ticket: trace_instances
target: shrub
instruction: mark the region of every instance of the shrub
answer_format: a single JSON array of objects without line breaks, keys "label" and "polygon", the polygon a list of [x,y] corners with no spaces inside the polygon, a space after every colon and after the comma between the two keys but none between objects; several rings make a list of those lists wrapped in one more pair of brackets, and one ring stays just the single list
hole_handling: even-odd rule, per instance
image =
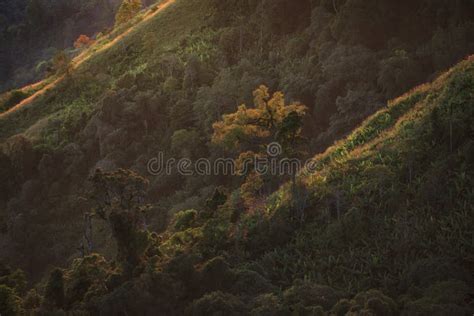
[{"label": "shrub", "polygon": [[66,292],[68,304],[74,304],[72,303],[83,301],[85,297],[89,297],[93,294],[97,295],[99,291],[103,293],[106,286],[106,281],[111,274],[111,271],[108,262],[101,255],[93,254],[92,255],[79,259],[74,260],[71,268],[67,273],[67,280]]},{"label": "shrub", "polygon": [[123,0],[123,1],[117,12],[116,17],[116,26],[120,25],[130,20],[140,11],[142,7],[142,3],[141,0]]},{"label": "shrub", "polygon": [[60,51],[57,51],[52,60],[52,68],[55,73],[59,75],[65,74],[69,74],[71,70],[72,65],[70,56],[64,51],[62,50],[58,50]]},{"label": "shrub", "polygon": [[350,300],[346,299],[342,299],[336,305],[335,304],[331,310],[331,314],[337,316],[345,316],[350,310],[352,306],[352,304]]},{"label": "shrub", "polygon": [[198,291],[196,291],[196,287],[200,286],[200,278],[199,274],[196,270],[195,266],[199,262],[201,258],[194,254],[181,254],[176,256],[169,261],[165,267],[164,272],[174,278],[173,282],[179,284],[185,284],[187,289],[192,293],[193,297],[198,297],[200,296]]},{"label": "shrub", "polygon": [[470,295],[471,291],[464,281],[450,280],[436,283],[423,291],[423,296],[416,300],[407,303],[401,315],[430,315],[437,314],[441,315],[445,314],[462,315],[470,314],[469,307],[466,303]]},{"label": "shrub", "polygon": [[123,75],[117,80],[116,85],[119,88],[124,89],[128,89],[132,88],[135,84],[135,77],[134,75],[130,73],[127,73]]},{"label": "shrub", "polygon": [[171,138],[171,148],[173,152],[184,157],[192,158],[194,152],[199,145],[200,141],[200,134],[195,130],[182,129],[175,132],[174,133]]},{"label": "shrub", "polygon": [[200,243],[200,250],[205,254],[213,254],[220,250],[225,249],[228,244],[229,246],[229,234],[230,224],[227,220],[223,219],[210,219],[203,227],[203,237]]},{"label": "shrub", "polygon": [[20,304],[20,300],[15,294],[14,290],[4,285],[0,285],[0,314],[6,316],[15,316],[19,314],[21,309]]},{"label": "shrub", "polygon": [[10,267],[7,266],[0,263],[0,284],[8,286],[14,290],[19,294],[23,294],[27,284],[26,276],[25,272],[20,269],[14,270],[16,271],[11,271]]},{"label": "shrub", "polygon": [[49,62],[43,60],[43,61],[38,62],[35,68],[35,72],[38,74],[42,75],[46,73],[46,72],[51,66]]},{"label": "shrub", "polygon": [[74,47],[77,49],[81,49],[86,48],[92,44],[93,42],[93,40],[86,35],[80,35],[77,39],[74,44]]},{"label": "shrub", "polygon": [[400,284],[401,290],[405,292],[411,287],[414,286],[422,288],[425,288],[437,282],[446,281],[450,279],[461,280],[472,280],[472,276],[463,268],[447,259],[441,258],[430,258],[428,259],[424,259],[417,261],[408,267],[403,274]]},{"label": "shrub", "polygon": [[269,293],[275,291],[276,289],[270,282],[257,272],[249,270],[239,270],[235,272],[235,280],[232,286],[232,293],[243,295],[246,295],[254,297],[260,294]]},{"label": "shrub", "polygon": [[274,294],[264,294],[259,296],[254,300],[252,309],[250,313],[253,316],[268,316],[281,315],[285,315],[284,308],[281,303],[280,299]]},{"label": "shrub", "polygon": [[215,257],[204,264],[200,272],[200,278],[201,282],[200,285],[204,293],[209,291],[226,290],[230,288],[234,279],[234,275],[228,264],[223,257]]},{"label": "shrub", "polygon": [[46,285],[43,304],[43,307],[47,310],[61,309],[64,305],[65,301],[64,290],[64,286],[63,271],[60,269],[54,269],[51,273]]},{"label": "shrub", "polygon": [[344,298],[344,294],[333,289],[333,288],[312,283],[308,281],[301,281],[297,280],[292,287],[291,287],[284,292],[284,301],[286,305],[291,306],[301,305],[306,307],[315,306],[320,306],[327,310],[331,309],[340,299]]},{"label": "shrub", "polygon": [[149,181],[130,170],[120,169],[114,172],[103,172],[99,169],[89,179],[94,187],[91,193],[91,200],[95,205],[95,214],[109,223],[112,230],[112,234],[117,244],[117,250],[116,259],[121,264],[124,275],[128,277],[135,273],[139,269],[143,268],[143,264],[146,258],[146,253],[151,243],[151,238],[149,232],[144,230],[142,224],[144,213],[148,208],[144,201]]},{"label": "shrub", "polygon": [[353,300],[352,310],[357,310],[361,309],[364,313],[369,313],[371,312],[376,315],[398,315],[398,308],[396,303],[392,299],[385,295],[381,292],[377,290],[368,290],[370,291],[359,293]]},{"label": "shrub", "polygon": [[170,77],[167,78],[163,84],[163,91],[170,94],[178,90],[179,86],[179,81],[175,78],[170,76]]},{"label": "shrub", "polygon": [[23,308],[27,311],[32,311],[37,309],[40,308],[41,304],[42,298],[35,289],[33,289],[28,292],[24,298],[23,303]]},{"label": "shrub", "polygon": [[199,299],[194,301],[186,310],[186,315],[200,316],[217,315],[240,315],[244,314],[246,310],[245,306],[242,301],[238,298],[230,294],[218,291],[206,295]]},{"label": "shrub", "polygon": [[65,142],[69,142],[72,141],[76,134],[80,132],[84,127],[86,125],[94,110],[93,104],[82,98],[74,101],[60,113],[60,121],[61,119],[60,131],[61,135]]},{"label": "shrub", "polygon": [[197,211],[193,210],[189,210],[185,211],[182,211],[175,214],[175,220],[174,229],[177,231],[182,231],[192,227],[193,224],[197,217]]},{"label": "shrub", "polygon": [[29,96],[28,94],[23,92],[24,91],[17,90],[12,91],[14,92],[8,93],[6,98],[3,102],[3,104],[0,104],[0,112],[6,111],[13,107],[25,99]]}]

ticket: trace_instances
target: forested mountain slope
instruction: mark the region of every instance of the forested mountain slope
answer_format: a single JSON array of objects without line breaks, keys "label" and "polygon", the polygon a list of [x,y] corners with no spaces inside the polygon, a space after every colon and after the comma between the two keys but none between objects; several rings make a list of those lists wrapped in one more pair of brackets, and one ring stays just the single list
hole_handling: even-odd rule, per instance
[{"label": "forested mountain slope", "polygon": [[[472,315],[473,261],[473,148],[474,59],[464,57],[472,53],[473,10],[471,1],[304,1],[251,1],[175,0],[160,12],[157,5],[88,50],[78,67],[45,80],[56,83],[47,90],[41,85],[32,88],[40,93],[23,106],[0,117],[1,160],[0,253],[9,266],[0,270],[0,298],[8,298],[12,308],[49,312],[61,310],[98,314],[179,314],[208,315],[214,312],[263,315],[313,314],[357,312],[378,315],[450,313]],[[177,159],[259,156],[269,139],[280,141],[286,154],[305,159],[318,154],[311,172],[292,177],[170,175],[151,176],[147,163],[160,152]],[[281,109],[275,125],[262,130],[250,123],[264,105]],[[429,80],[434,80],[394,100],[390,100]],[[14,269],[25,269],[30,284],[25,285],[23,273]]]}]

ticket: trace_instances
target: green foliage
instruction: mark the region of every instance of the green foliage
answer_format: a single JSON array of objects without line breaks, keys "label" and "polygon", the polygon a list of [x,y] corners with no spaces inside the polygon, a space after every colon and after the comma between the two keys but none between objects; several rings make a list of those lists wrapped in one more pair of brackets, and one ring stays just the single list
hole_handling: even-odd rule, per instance
[{"label": "green foliage", "polygon": [[223,116],[223,119],[213,125],[214,131],[212,141],[217,144],[222,144],[229,149],[240,148],[248,142],[256,141],[274,140],[279,137],[279,138],[294,142],[301,131],[301,117],[305,115],[306,107],[297,103],[289,104],[285,104],[283,93],[277,92],[270,96],[267,86],[260,86],[254,93],[254,108],[247,108],[246,105],[241,105],[235,113]]},{"label": "green foliage", "polygon": [[208,221],[203,225],[202,232],[202,239],[199,244],[199,248],[200,248],[202,252],[208,255],[215,254],[219,253],[220,249],[224,249],[228,246],[230,241],[228,238],[229,230],[231,227],[230,223],[226,220],[214,218]]},{"label": "green foliage", "polygon": [[385,295],[381,292],[377,290],[369,290],[369,291],[356,295],[353,300],[353,305],[350,311],[356,311],[358,310],[362,313],[372,313],[376,315],[398,315],[398,308],[396,303],[390,298]]},{"label": "green foliage", "polygon": [[182,231],[192,227],[195,223],[198,214],[197,211],[193,210],[189,210],[185,211],[179,212],[175,215],[174,224],[174,229],[177,231]]},{"label": "green foliage", "polygon": [[93,254],[83,258],[74,260],[70,268],[66,273],[66,285],[65,290],[67,305],[73,306],[82,302],[87,302],[99,296],[107,293],[107,289],[111,284],[110,280],[111,280],[116,272],[112,268],[105,258],[97,254]]},{"label": "green foliage", "polygon": [[130,73],[127,73],[123,75],[117,80],[116,85],[119,88],[124,89],[128,89],[132,88],[135,84],[135,77],[134,75]]},{"label": "green foliage", "polygon": [[285,305],[291,306],[316,307],[321,306],[325,310],[329,310],[341,299],[346,295],[327,286],[323,286],[305,281],[296,280],[294,285],[286,290],[283,294]]},{"label": "green foliage", "polygon": [[406,303],[404,310],[404,315],[414,314],[425,315],[436,313],[444,314],[442,313],[465,314],[472,312],[472,306],[468,306],[466,302],[467,297],[469,297],[470,290],[466,283],[459,281],[450,280],[433,284],[434,285],[424,290],[422,297]]},{"label": "green foliage", "polygon": [[16,293],[21,294],[25,292],[27,281],[25,272],[19,269],[12,271],[11,268],[1,263],[0,264],[0,285],[4,285],[16,291]]},{"label": "green foliage", "polygon": [[163,91],[170,94],[178,90],[179,85],[179,81],[176,78],[172,77],[168,77],[163,84]]},{"label": "green foliage", "polygon": [[48,62],[46,61],[40,61],[35,67],[35,72],[39,74],[44,74],[46,71],[50,66]]},{"label": "green foliage", "polygon": [[227,200],[227,195],[218,188],[217,187],[214,191],[213,195],[206,202],[206,207],[212,212],[213,212],[217,211],[219,207],[225,204]]},{"label": "green foliage", "polygon": [[211,29],[207,29],[203,31],[196,34],[193,34],[186,38],[182,44],[184,48],[180,53],[188,57],[187,66],[189,70],[186,72],[192,72],[186,76],[194,75],[195,79],[199,78],[201,67],[207,63],[211,62],[215,58],[217,58],[219,53],[214,42],[216,35],[215,31]]},{"label": "green foliage", "polygon": [[215,257],[205,263],[200,271],[200,284],[201,288],[205,290],[204,292],[211,292],[220,290],[224,291],[230,288],[234,280],[234,274],[231,270],[228,264],[223,257]]},{"label": "green foliage", "polygon": [[65,305],[64,281],[63,270],[56,268],[51,272],[45,288],[44,295],[43,305],[42,307],[47,310],[51,310],[62,309]]},{"label": "green foliage", "polygon": [[72,65],[70,56],[63,50],[58,50],[60,51],[57,51],[52,60],[52,68],[55,74],[62,75],[66,74],[67,76],[70,73]]},{"label": "green foliage", "polygon": [[251,315],[256,316],[284,315],[285,310],[280,301],[278,297],[274,294],[264,294],[255,298],[253,307],[250,313]]},{"label": "green foliage", "polygon": [[83,98],[82,98],[75,101],[62,111],[59,119],[61,122],[59,133],[61,134],[61,138],[64,142],[68,142],[73,141],[74,137],[82,130],[88,121],[92,114],[94,110],[92,104]]},{"label": "green foliage", "polygon": [[250,270],[246,270],[244,269],[235,271],[234,282],[231,289],[231,292],[237,295],[241,295],[245,296],[254,297],[260,294],[276,292],[276,288],[270,282],[257,272]]},{"label": "green foliage", "polygon": [[197,315],[201,316],[210,315],[240,315],[245,312],[246,308],[243,302],[236,297],[230,294],[219,292],[212,292],[214,293],[207,294],[201,298],[193,302],[191,306],[188,307],[186,311],[186,315]]},{"label": "green foliage", "polygon": [[41,306],[42,298],[39,294],[35,289],[31,289],[33,290],[28,291],[22,303],[23,309],[28,312],[32,312],[39,309]]},{"label": "green foliage", "polygon": [[172,257],[188,249],[193,247],[201,242],[203,236],[202,227],[196,228],[191,228],[173,233],[170,237],[159,246],[160,251],[165,254]]},{"label": "green foliage", "polygon": [[98,169],[90,179],[94,187],[92,194],[92,200],[96,204],[95,213],[101,218],[109,222],[111,226],[113,235],[117,243],[117,261],[121,263],[124,275],[129,277],[133,274],[135,269],[139,269],[143,263],[145,253],[150,245],[150,237],[148,232],[142,228],[143,213],[148,207],[143,203],[148,181],[133,172],[129,170],[120,169],[114,172],[103,172]]},{"label": "green foliage", "polygon": [[0,99],[0,112],[6,111],[13,107],[28,97],[30,95],[20,90],[15,90],[10,93],[8,93]]},{"label": "green foliage", "polygon": [[468,271],[458,264],[446,258],[431,258],[429,259],[422,259],[415,262],[406,268],[401,278],[400,286],[404,291],[408,291],[410,287],[425,288],[436,283],[451,280],[456,280],[472,282],[472,276],[470,276]]},{"label": "green foliage", "polygon": [[396,50],[392,56],[382,61],[381,62],[381,70],[379,74],[377,82],[383,89],[388,99],[396,96],[399,91],[407,91],[419,81],[418,77],[420,72],[417,68],[418,66],[407,52],[402,50]]},{"label": "green foliage", "polygon": [[131,20],[142,8],[142,4],[141,0],[123,0],[117,12],[115,19],[115,25],[118,26],[122,24]]},{"label": "green foliage", "polygon": [[171,150],[175,153],[183,157],[193,158],[193,152],[197,152],[196,148],[200,141],[200,136],[198,132],[194,130],[181,129],[174,132],[171,138]]},{"label": "green foliage", "polygon": [[[362,1],[289,1],[179,0],[155,17],[129,28],[126,36],[93,57],[26,108],[2,119],[1,139],[23,132],[30,138],[48,120],[44,141],[59,133],[46,155],[34,151],[25,137],[6,141],[5,179],[20,177],[19,185],[6,186],[4,229],[16,244],[23,243],[13,233],[21,229],[35,236],[55,236],[35,245],[40,258],[29,265],[38,274],[53,256],[58,259],[78,256],[74,246],[83,229],[78,220],[84,175],[97,164],[125,166],[145,175],[147,159],[161,149],[179,156],[218,158],[227,149],[239,155],[265,154],[264,144],[274,140],[282,144],[287,156],[297,156],[303,135],[311,140],[310,153],[316,153],[357,126],[361,126],[317,159],[317,170],[294,179],[293,185],[278,186],[286,180],[252,176],[245,179],[178,177],[153,179],[153,193],[148,194],[145,180],[132,171],[98,172],[92,178],[95,195],[84,203],[96,205],[95,215],[106,221],[117,244],[117,263],[109,263],[98,254],[77,260],[64,272],[64,309],[73,314],[86,308],[97,314],[154,314],[180,314],[187,305],[189,314],[244,314],[267,315],[308,314],[389,314],[467,310],[461,298],[472,285],[467,271],[472,251],[472,107],[472,58],[434,82],[387,104],[386,108],[374,114],[390,98],[401,93],[453,62],[472,46],[469,40],[465,4],[448,5],[417,0],[408,6],[385,0],[373,4]],[[69,153],[56,145],[71,142],[83,153],[82,167],[53,175],[44,165],[62,160]],[[193,210],[177,213],[171,225],[160,215],[144,214],[146,197],[160,210],[205,209],[199,213]],[[124,16],[135,16],[137,9],[124,10],[126,0],[116,18],[124,23],[98,45],[105,45],[129,26]],[[263,84],[282,92],[271,96],[263,86],[254,93],[254,107],[234,109],[234,105],[252,103],[252,89]],[[155,226],[170,228],[157,234],[148,233],[146,222],[150,217]],[[58,308],[59,290],[46,293],[52,309]],[[30,294],[28,310],[36,310],[38,296]],[[108,229],[97,229],[98,238],[107,240]],[[110,246],[100,244],[98,250],[110,253]],[[440,26],[441,32],[430,30],[422,25]],[[350,301],[344,291],[360,294]],[[448,40],[455,44],[452,50],[445,47]],[[103,106],[93,116],[96,102]],[[398,304],[388,296],[401,296]],[[214,135],[214,144],[203,145]],[[24,225],[22,216],[35,226]],[[206,202],[215,187],[220,189]]]},{"label": "green foliage", "polygon": [[55,104],[57,112],[49,117],[47,126],[40,131],[42,140],[42,146],[52,150],[56,150],[63,147],[72,142],[74,142],[79,133],[83,130],[87,123],[95,112],[94,96],[97,90],[101,87],[89,78],[77,78],[81,91],[76,92],[75,95],[63,95],[64,99]]},{"label": "green foliage", "polygon": [[9,316],[15,316],[19,314],[20,314],[21,310],[20,302],[21,302],[20,298],[15,294],[14,290],[4,285],[0,285],[0,312],[2,315]]}]

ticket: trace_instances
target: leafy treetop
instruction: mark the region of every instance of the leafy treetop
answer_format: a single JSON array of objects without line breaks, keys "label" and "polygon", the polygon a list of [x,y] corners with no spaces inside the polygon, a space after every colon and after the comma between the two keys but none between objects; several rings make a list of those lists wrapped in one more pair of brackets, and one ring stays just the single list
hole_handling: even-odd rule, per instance
[{"label": "leafy treetop", "polygon": [[214,133],[212,139],[213,143],[221,145],[229,149],[240,147],[245,144],[259,144],[273,141],[282,140],[290,135],[299,135],[301,131],[302,118],[306,113],[307,107],[299,103],[286,104],[283,92],[276,92],[271,96],[267,87],[262,85],[254,91],[254,107],[248,108],[245,104],[241,105],[235,113],[228,114],[223,116],[222,120],[213,124]]}]

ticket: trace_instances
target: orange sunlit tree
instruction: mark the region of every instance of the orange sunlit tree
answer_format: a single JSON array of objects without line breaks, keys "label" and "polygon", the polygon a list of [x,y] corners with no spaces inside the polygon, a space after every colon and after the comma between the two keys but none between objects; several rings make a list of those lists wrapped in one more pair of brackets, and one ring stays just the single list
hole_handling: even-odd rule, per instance
[{"label": "orange sunlit tree", "polygon": [[77,39],[74,44],[74,47],[77,49],[81,49],[89,47],[93,42],[93,40],[89,37],[87,35],[81,34]]}]

